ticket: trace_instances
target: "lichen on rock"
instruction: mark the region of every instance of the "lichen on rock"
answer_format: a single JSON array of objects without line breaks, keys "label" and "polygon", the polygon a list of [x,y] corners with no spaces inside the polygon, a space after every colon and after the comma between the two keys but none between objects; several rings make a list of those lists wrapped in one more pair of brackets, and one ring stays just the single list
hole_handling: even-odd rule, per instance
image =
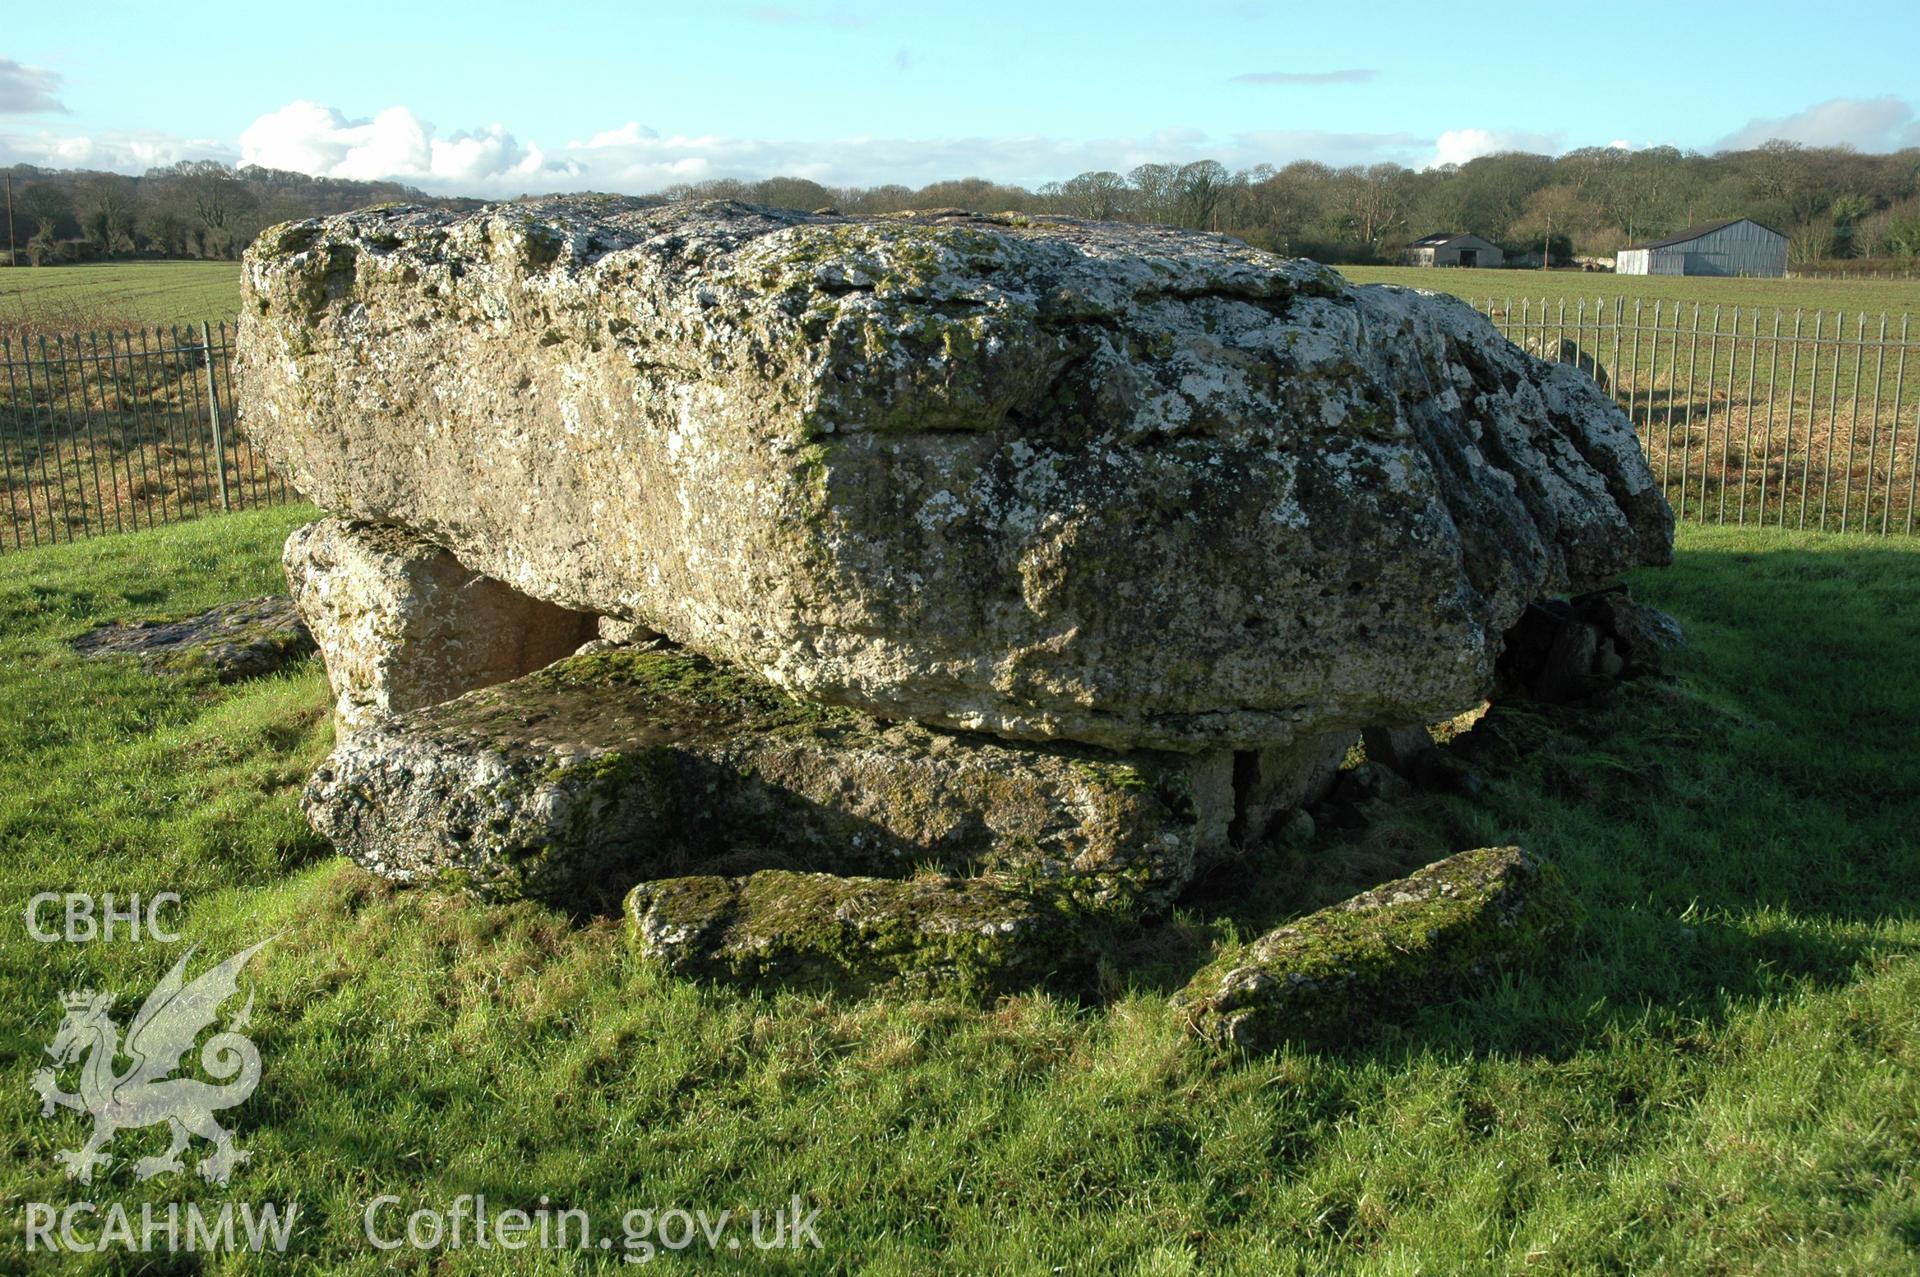
[{"label": "lichen on rock", "polygon": [[1581,910],[1556,868],[1513,846],[1464,851],[1230,949],[1195,976],[1175,1000],[1198,1036],[1218,1044],[1266,1051],[1287,1040],[1324,1041],[1341,1039],[1377,1021],[1466,991],[1498,970],[1539,962],[1580,924]]},{"label": "lichen on rock", "polygon": [[[344,852],[381,874],[596,911],[626,898],[636,945],[672,970],[845,984],[924,978],[982,988],[1044,970],[1096,926],[1166,911],[1191,880],[1324,793],[1363,732],[1381,759],[1342,783],[1384,785],[1428,757],[1420,727],[1483,704],[1536,601],[1671,558],[1673,518],[1624,413],[1579,370],[1530,358],[1463,302],[1402,288],[1350,286],[1331,270],[1197,231],[947,211],[873,217],[584,196],[452,211],[391,206],[271,229],[246,254],[237,375],[246,429],[293,485],[334,514],[288,542],[287,573],[322,645],[347,732],[305,792],[309,820]],[[1207,1034],[1245,1044],[1322,1031],[1459,986],[1501,953],[1528,953],[1565,921],[1551,873],[1512,848],[1469,853],[1263,938],[1197,980],[1184,1001]],[[1609,595],[1585,595],[1606,622],[1552,630],[1553,666],[1603,674],[1666,641],[1662,625]]]},{"label": "lichen on rock", "polygon": [[674,974],[743,983],[772,982],[858,994],[879,984],[980,995],[1084,970],[1090,959],[1080,931],[1091,919],[1064,901],[993,878],[920,875],[905,879],[882,879],[768,870],[743,877],[698,876],[639,883],[626,899],[627,935],[639,955]]},{"label": "lichen on rock", "polygon": [[1407,289],[1350,286],[1324,266],[1278,258],[1221,235],[1040,217],[810,215],[724,203],[662,205],[594,198],[495,206],[469,214],[397,206],[270,230],[246,255],[238,373],[247,431],[301,491],[339,515],[414,530],[484,576],[554,606],[637,622],[819,702],[1005,738],[1188,752],[1285,749],[1330,732],[1443,719],[1485,699],[1502,637],[1530,600],[1671,556],[1672,517],[1623,413],[1580,372],[1527,357],[1463,303]]}]

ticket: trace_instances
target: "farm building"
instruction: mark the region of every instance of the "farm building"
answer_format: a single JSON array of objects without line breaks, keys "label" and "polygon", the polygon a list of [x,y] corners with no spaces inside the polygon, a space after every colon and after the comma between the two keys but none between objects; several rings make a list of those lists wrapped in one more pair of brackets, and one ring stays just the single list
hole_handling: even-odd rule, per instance
[{"label": "farm building", "polygon": [[1405,264],[1412,266],[1475,267],[1499,267],[1504,264],[1502,250],[1497,246],[1475,235],[1464,233],[1442,233],[1427,236],[1410,244],[1403,256]]},{"label": "farm building", "polygon": [[1695,226],[1670,237],[1629,246],[1616,254],[1616,272],[1620,274],[1651,275],[1784,276],[1787,262],[1787,237],[1748,218],[1733,218]]}]

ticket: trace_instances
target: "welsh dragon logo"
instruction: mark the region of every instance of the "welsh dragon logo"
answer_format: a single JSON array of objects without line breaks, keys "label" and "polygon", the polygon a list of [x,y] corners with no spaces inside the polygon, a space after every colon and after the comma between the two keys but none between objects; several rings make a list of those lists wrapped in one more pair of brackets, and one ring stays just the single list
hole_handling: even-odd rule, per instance
[{"label": "welsh dragon logo", "polygon": [[[42,1101],[42,1116],[51,1116],[58,1105],[91,1115],[95,1126],[84,1146],[55,1154],[70,1178],[86,1183],[111,1160],[103,1150],[118,1132],[167,1123],[172,1141],[165,1154],[140,1158],[133,1167],[139,1180],[185,1169],[180,1157],[195,1134],[213,1145],[212,1152],[196,1166],[206,1181],[221,1184],[251,1155],[235,1146],[233,1133],[214,1120],[214,1112],[241,1105],[253,1092],[261,1076],[260,1056],[253,1043],[243,1035],[253,1004],[252,996],[200,1050],[200,1065],[218,1084],[194,1078],[170,1078],[203,1030],[216,1023],[221,1005],[236,994],[239,970],[267,941],[260,942],[186,983],[183,974],[196,949],[185,953],[146,998],[122,1041],[110,1012],[114,996],[89,990],[63,994],[65,1015],[52,1044],[46,1048],[56,1067],[36,1070],[31,1083]],[[77,1063],[81,1070],[77,1094],[58,1089],[58,1071]],[[133,1061],[123,1072],[115,1069],[117,1055]]]}]

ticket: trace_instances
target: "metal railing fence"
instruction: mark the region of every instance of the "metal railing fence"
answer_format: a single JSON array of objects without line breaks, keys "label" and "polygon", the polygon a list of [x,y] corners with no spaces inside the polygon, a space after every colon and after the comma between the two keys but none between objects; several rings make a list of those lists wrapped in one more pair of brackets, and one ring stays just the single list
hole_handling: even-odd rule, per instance
[{"label": "metal railing fence", "polygon": [[0,551],[170,523],[208,513],[288,502],[293,494],[246,439],[233,429],[232,330],[225,324],[45,336],[0,334],[0,504],[10,518],[0,529]]},{"label": "metal railing fence", "polygon": [[[1539,356],[1579,366],[1611,393],[1630,419],[1679,517],[1703,521],[1884,533],[1914,533],[1920,484],[1920,327],[1908,316],[1766,310],[1695,303],[1521,298],[1474,301],[1505,336]],[[232,330],[225,324],[41,337],[0,334],[0,499],[10,519],[0,530],[0,551],[173,522],[211,512],[285,503],[297,497],[233,425]]]},{"label": "metal railing fence", "polygon": [[1678,516],[1695,521],[1882,533],[1915,531],[1920,429],[1920,326],[1907,315],[1766,310],[1700,303],[1524,298],[1473,302],[1509,339],[1541,357],[1577,365],[1611,393],[1628,415]]}]

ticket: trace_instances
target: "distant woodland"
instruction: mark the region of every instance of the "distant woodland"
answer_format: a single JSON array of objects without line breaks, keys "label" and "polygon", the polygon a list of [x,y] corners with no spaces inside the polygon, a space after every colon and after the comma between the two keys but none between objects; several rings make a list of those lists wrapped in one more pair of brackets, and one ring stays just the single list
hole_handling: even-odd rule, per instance
[{"label": "distant woodland", "polygon": [[475,208],[482,201],[435,199],[399,183],[337,180],[251,166],[235,168],[214,161],[187,161],[134,176],[91,170],[53,170],[23,164],[0,170],[11,183],[11,232],[15,264],[31,265],[142,257],[236,259],[261,229],[280,222],[395,201]]},{"label": "distant woodland", "polygon": [[[829,187],[806,179],[713,180],[661,192],[672,197],[734,198],[782,207],[868,212],[947,207],[986,211],[1050,212],[1224,231],[1269,249],[1340,263],[1391,262],[1409,241],[1437,231],[1470,231],[1534,262],[1550,242],[1555,261],[1608,257],[1619,247],[1719,217],[1746,216],[1786,233],[1795,265],[1911,265],[1920,257],[1920,148],[1876,155],[1775,140],[1755,149],[1706,155],[1667,148],[1585,148],[1557,157],[1511,152],[1418,171],[1392,164],[1338,168],[1308,161],[1234,172],[1213,161],[1142,165],[1125,173],[1089,172],[1031,190],[971,177],[924,186]],[[20,265],[138,257],[235,258],[259,230],[276,222],[393,201],[466,208],[482,201],[433,197],[399,183],[329,180],[291,172],[194,160],[134,175],[11,167],[13,258]]]}]

